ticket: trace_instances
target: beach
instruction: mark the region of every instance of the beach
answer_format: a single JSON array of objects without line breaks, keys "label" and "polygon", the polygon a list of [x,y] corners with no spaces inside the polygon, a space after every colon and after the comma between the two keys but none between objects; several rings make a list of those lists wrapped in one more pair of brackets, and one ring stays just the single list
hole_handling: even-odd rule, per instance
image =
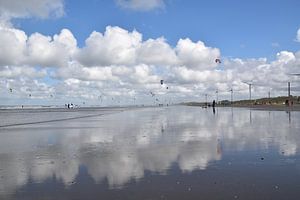
[{"label": "beach", "polygon": [[300,183],[299,165],[300,127],[300,112],[288,112],[271,109],[216,107],[216,109],[187,106],[171,106],[167,107],[109,108],[59,109],[0,110],[0,199],[163,199],[298,199]]}]

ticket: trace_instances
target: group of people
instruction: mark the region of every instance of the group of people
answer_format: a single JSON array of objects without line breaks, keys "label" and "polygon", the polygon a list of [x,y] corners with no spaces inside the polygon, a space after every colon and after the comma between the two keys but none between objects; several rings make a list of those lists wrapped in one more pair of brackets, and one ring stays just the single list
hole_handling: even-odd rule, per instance
[{"label": "group of people", "polygon": [[66,104],[65,105],[66,108],[70,109],[74,108],[74,107],[73,103],[69,104],[70,103]]},{"label": "group of people", "polygon": [[286,99],[285,104],[287,106],[293,106],[293,101],[291,100]]}]

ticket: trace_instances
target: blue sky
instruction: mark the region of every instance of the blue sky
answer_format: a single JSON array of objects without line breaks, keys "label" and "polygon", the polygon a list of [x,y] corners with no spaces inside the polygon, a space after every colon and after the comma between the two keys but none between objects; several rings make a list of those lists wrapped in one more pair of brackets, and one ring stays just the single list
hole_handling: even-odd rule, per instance
[{"label": "blue sky", "polygon": [[83,46],[85,40],[93,30],[103,32],[108,25],[121,27],[128,30],[135,29],[143,34],[144,39],[150,38],[165,37],[170,44],[175,46],[179,38],[190,38],[194,41],[200,40],[211,46],[220,48],[222,55],[230,57],[239,57],[243,58],[256,57],[261,57],[274,58],[274,54],[279,51],[284,50],[294,51],[299,48],[299,44],[294,41],[296,32],[300,25],[300,13],[298,9],[300,6],[300,1],[294,0],[287,0],[283,1],[279,0],[245,1],[233,0],[223,1],[219,0],[203,1],[196,1],[170,0],[165,2],[164,8],[159,8],[148,11],[137,11],[124,9],[117,6],[115,1],[111,0],[97,0],[87,1],[83,0],[73,1],[65,0],[65,13],[63,17],[54,19],[29,19],[15,20],[15,23],[27,33],[39,32],[48,35],[53,35],[63,28],[68,28],[72,31],[78,42],[79,46]]}]

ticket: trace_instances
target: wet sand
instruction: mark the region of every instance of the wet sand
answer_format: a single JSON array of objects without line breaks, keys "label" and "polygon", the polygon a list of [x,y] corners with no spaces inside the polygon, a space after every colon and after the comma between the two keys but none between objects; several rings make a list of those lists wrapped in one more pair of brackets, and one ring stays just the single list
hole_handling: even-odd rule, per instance
[{"label": "wet sand", "polygon": [[57,110],[33,110],[29,112],[19,111],[0,111],[0,199],[143,199],[281,199],[298,199],[300,195],[300,159],[298,147],[300,143],[300,112],[285,112],[273,110],[256,110],[244,108],[216,108],[215,112],[210,108],[182,106],[173,106],[160,108],[141,108],[129,109],[125,108],[95,109],[73,111]]}]

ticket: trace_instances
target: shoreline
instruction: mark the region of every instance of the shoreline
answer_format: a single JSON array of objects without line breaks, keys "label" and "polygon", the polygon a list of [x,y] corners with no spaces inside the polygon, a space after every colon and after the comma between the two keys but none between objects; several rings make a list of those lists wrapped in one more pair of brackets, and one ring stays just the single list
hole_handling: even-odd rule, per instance
[{"label": "shoreline", "polygon": [[220,107],[225,107],[242,108],[248,108],[254,110],[258,110],[275,111],[288,111],[286,112],[293,111],[300,111],[300,105],[287,106],[283,105],[235,105],[231,106],[217,106]]},{"label": "shoreline", "polygon": [[[258,110],[275,111],[287,111],[285,112],[294,111],[300,111],[300,105],[287,106],[283,105],[235,105],[229,106],[231,105],[225,106],[221,105],[217,105],[216,108],[223,108],[246,108],[254,110]],[[188,106],[192,106],[201,107],[204,105],[185,105]]]}]

